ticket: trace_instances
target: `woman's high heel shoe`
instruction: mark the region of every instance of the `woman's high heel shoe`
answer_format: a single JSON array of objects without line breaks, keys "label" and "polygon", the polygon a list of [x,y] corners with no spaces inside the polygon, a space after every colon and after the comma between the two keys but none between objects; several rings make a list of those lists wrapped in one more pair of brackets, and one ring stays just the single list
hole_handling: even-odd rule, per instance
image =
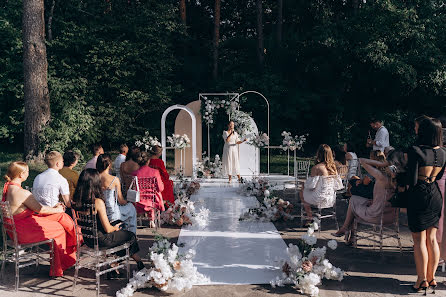
[{"label": "woman's high heel shoe", "polygon": [[426,281],[428,280],[423,280],[420,284],[418,288],[414,286],[412,286],[412,290],[415,292],[419,292],[423,290],[424,290],[424,296],[428,295],[427,294],[427,290],[429,286],[428,282]]},{"label": "woman's high heel shoe", "polygon": [[433,292],[432,290],[432,294],[435,294],[435,290],[437,285],[437,283],[435,279],[432,279],[432,280],[428,282],[429,287],[432,288]]}]

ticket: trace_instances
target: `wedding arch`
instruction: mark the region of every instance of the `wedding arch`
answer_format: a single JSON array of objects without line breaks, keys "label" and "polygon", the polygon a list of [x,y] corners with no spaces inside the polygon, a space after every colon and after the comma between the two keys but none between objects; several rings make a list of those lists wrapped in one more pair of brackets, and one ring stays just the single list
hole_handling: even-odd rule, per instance
[{"label": "wedding arch", "polygon": [[[237,109],[238,111],[240,108],[240,97],[247,94],[255,94],[261,96],[267,104],[267,134],[270,138],[270,106],[269,102],[265,96],[259,92],[250,90],[240,93],[199,93],[198,99],[208,101],[208,96],[215,97],[223,97],[228,98],[219,101],[216,105],[221,105],[221,108],[225,108],[227,113],[230,121],[230,116],[231,110]],[[206,121],[207,127],[207,131],[208,157],[211,158],[210,145],[210,126],[213,122],[213,115],[216,111],[209,111],[211,114],[207,116],[208,111],[205,105],[205,110],[206,114],[203,115],[203,119]],[[267,170],[268,176],[270,173],[270,145],[267,145]]]},{"label": "wedding arch", "polygon": [[196,122],[196,118],[194,113],[191,109],[186,106],[177,104],[169,107],[164,112],[161,119],[161,134],[162,156],[162,160],[166,165],[166,129],[165,124],[167,116],[171,111],[176,110],[183,110],[187,112],[190,116],[192,120],[192,145],[191,143],[192,149],[192,177],[195,178],[196,176],[196,159],[197,141]]}]

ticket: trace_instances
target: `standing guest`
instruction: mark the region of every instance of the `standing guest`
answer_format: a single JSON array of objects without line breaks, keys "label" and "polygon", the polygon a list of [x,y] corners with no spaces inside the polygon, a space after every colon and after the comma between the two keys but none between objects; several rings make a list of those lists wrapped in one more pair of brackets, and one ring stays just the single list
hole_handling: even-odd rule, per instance
[{"label": "standing guest", "polygon": [[113,164],[113,170],[117,177],[120,179],[120,167],[123,162],[125,162],[128,151],[129,150],[127,145],[125,144],[121,144],[120,147],[120,153],[116,158]]},{"label": "standing guest", "polygon": [[[106,208],[106,204],[104,200],[100,175],[96,169],[85,169],[80,175],[78,185],[77,185],[73,200],[73,206],[77,211],[82,212],[89,211],[84,207],[86,205],[94,203],[96,211],[98,242],[99,248],[111,248],[119,246],[125,243],[130,243],[130,255],[137,263],[138,270],[144,269],[144,265],[140,257],[137,253],[140,251],[135,233],[125,230],[121,228],[121,223],[117,223],[116,225],[112,225],[108,219]],[[92,247],[94,246],[93,238],[88,237],[83,237],[87,246]],[[116,253],[119,256],[125,256],[125,250],[122,250]],[[83,229],[82,232],[89,232]]]},{"label": "standing guest", "polygon": [[[443,200],[443,205],[441,217],[439,223],[439,229],[437,232],[437,240],[439,244],[440,248],[440,259],[441,264],[444,264],[446,259],[446,220],[444,219],[446,203],[446,197],[445,193],[446,183],[446,174],[443,174],[442,178],[437,181]],[[443,147],[446,147],[446,117],[442,117],[440,121],[442,127],[443,135]]]},{"label": "standing guest", "polygon": [[169,206],[174,205],[175,201],[173,189],[173,183],[170,179],[169,175],[165,167],[164,161],[160,159],[162,152],[162,147],[155,144],[150,151],[150,158],[149,167],[153,168],[158,170],[161,176],[162,181],[164,185],[164,189],[162,192],[162,196],[165,203]]},{"label": "standing guest", "polygon": [[[22,189],[21,184],[29,177],[29,169],[26,163],[22,162],[13,162],[8,166],[7,173],[4,177],[6,181],[3,191],[2,201],[8,201],[10,205],[19,244],[29,244],[50,239],[54,239],[54,251],[53,260],[51,263],[50,276],[57,277],[63,276],[64,271],[75,264],[76,260],[76,240],[75,227],[73,221],[68,215],[64,213],[64,206],[58,202],[54,207],[41,205],[28,190]],[[12,233],[8,235],[12,238]]]},{"label": "standing guest", "polygon": [[141,152],[139,148],[140,147],[133,146],[130,150],[126,157],[126,161],[121,164],[120,169],[120,173],[121,181],[125,195],[128,189],[133,178],[132,173],[140,168],[138,164],[138,160],[140,156]]},{"label": "standing guest", "polygon": [[442,148],[442,132],[441,125],[429,118],[425,118],[416,124],[417,138],[416,145],[409,149],[408,154],[408,170],[407,211],[409,228],[412,233],[414,244],[414,255],[416,266],[417,276],[417,280],[413,288],[415,291],[426,290],[431,286],[434,290],[437,284],[435,280],[435,273],[438,265],[440,254],[436,236],[442,209],[443,201],[438,185],[435,181],[440,180],[445,170],[446,158],[446,149]]},{"label": "standing guest", "polygon": [[[140,192],[140,202],[134,203],[138,214],[143,214],[147,213],[149,216],[149,225],[151,228],[155,227],[154,221],[155,219],[154,208],[158,209],[161,211],[165,211],[164,204],[162,194],[164,187],[159,171],[148,166],[150,159],[150,155],[146,152],[141,152],[138,159],[139,169],[132,173],[132,175],[138,177],[138,181]],[[157,182],[157,188],[155,195],[155,200],[153,204],[152,197],[153,189],[147,189],[143,183],[143,179],[149,177],[155,177]]]},{"label": "standing guest", "polygon": [[240,182],[240,173],[239,156],[238,149],[237,145],[242,143],[246,140],[241,141],[238,134],[234,128],[234,122],[230,121],[227,126],[227,130],[223,131],[224,146],[223,151],[223,156],[222,160],[223,164],[223,173],[229,177],[229,183],[230,183],[233,175],[236,175]]},{"label": "standing guest", "polygon": [[64,167],[59,171],[60,175],[62,175],[67,181],[69,186],[70,196],[70,201],[72,200],[79,176],[79,173],[73,169],[77,164],[78,163],[79,155],[73,151],[69,150],[69,151],[65,152],[63,156]]},{"label": "standing guest", "polygon": [[96,166],[100,176],[102,185],[104,201],[106,205],[107,215],[109,220],[112,224],[116,221],[123,222],[123,228],[136,234],[136,212],[135,207],[124,199],[121,190],[121,184],[119,179],[109,173],[112,163],[110,154],[101,154],[98,158]]},{"label": "standing guest", "polygon": [[336,168],[331,148],[325,144],[321,144],[318,149],[316,155],[316,160],[317,164],[311,168],[311,176],[306,181],[303,188],[299,193],[299,195],[309,220],[309,224],[312,217],[311,205],[318,206],[322,208],[331,207],[336,199],[336,191],[343,188],[342,180],[337,174]]},{"label": "standing guest", "polygon": [[374,140],[370,139],[367,140],[367,147],[373,147],[373,150],[379,150],[383,152],[386,147],[390,146],[389,139],[389,134],[388,130],[384,126],[382,120],[376,119],[371,119],[370,124],[371,128],[376,131],[375,138]]},{"label": "standing guest", "polygon": [[56,206],[59,202],[59,194],[62,198],[66,207],[70,207],[70,191],[68,181],[58,172],[64,167],[64,161],[62,155],[56,151],[52,151],[47,153],[44,160],[49,169],[36,176],[33,183],[33,188],[32,192],[35,198],[40,204],[52,207]]},{"label": "standing guest", "polygon": [[345,143],[343,148],[345,153],[345,157],[348,163],[348,179],[350,179],[354,176],[358,174],[359,162],[358,158],[355,152],[355,148],[353,144],[349,142]]},{"label": "standing guest", "polygon": [[92,148],[93,158],[89,160],[86,164],[84,168],[85,169],[89,168],[96,169],[96,165],[97,159],[99,155],[104,153],[103,147],[99,144],[95,144]]}]

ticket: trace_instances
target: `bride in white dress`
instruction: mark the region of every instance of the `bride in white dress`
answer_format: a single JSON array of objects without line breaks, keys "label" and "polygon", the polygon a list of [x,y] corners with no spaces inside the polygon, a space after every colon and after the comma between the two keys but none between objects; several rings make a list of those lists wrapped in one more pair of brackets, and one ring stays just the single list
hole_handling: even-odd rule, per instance
[{"label": "bride in white dress", "polygon": [[234,129],[234,122],[230,121],[228,125],[228,130],[223,132],[223,138],[225,142],[223,150],[223,160],[222,158],[223,166],[223,173],[228,175],[230,183],[233,175],[237,176],[240,182],[240,170],[238,149],[237,145],[242,143],[246,140],[241,141],[238,134]]}]

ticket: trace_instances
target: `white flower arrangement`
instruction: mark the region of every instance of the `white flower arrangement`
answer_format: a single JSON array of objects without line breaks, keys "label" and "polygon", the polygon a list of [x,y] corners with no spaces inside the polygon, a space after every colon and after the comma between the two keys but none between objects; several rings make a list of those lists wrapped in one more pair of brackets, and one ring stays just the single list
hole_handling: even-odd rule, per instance
[{"label": "white flower arrangement", "polygon": [[184,254],[180,254],[178,246],[171,243],[165,238],[158,236],[149,253],[151,264],[151,268],[145,268],[135,273],[124,288],[116,292],[116,297],[127,297],[132,296],[137,289],[155,287],[162,291],[170,290],[179,291],[186,289],[191,289],[193,285],[200,283],[201,284],[210,282],[209,278],[198,272],[196,267],[193,266],[192,260],[195,255],[195,250],[190,250]]},{"label": "white flower arrangement", "polygon": [[246,182],[242,183],[240,192],[248,196],[255,196],[258,198],[263,198],[262,205],[254,208],[251,208],[240,216],[239,221],[256,221],[267,222],[276,221],[282,219],[286,221],[294,219],[291,213],[294,207],[290,202],[276,197],[270,197],[271,194],[269,190],[270,186],[269,182],[267,180],[256,177],[250,182]]},{"label": "white flower arrangement", "polygon": [[[344,274],[342,270],[333,266],[326,257],[326,247],[318,248],[314,247],[318,239],[312,234],[319,228],[319,223],[316,219],[310,226],[297,245],[289,244],[287,251],[289,257],[288,261],[282,260],[281,266],[283,274],[270,281],[271,287],[282,286],[289,284],[294,285],[299,292],[311,296],[318,296],[319,290],[317,286],[321,284],[323,278],[328,279],[342,281]],[[330,240],[327,245],[334,250],[338,246]]]},{"label": "white flower arrangement", "polygon": [[223,176],[223,165],[219,155],[218,154],[214,156],[214,161],[212,162],[208,156],[204,156],[201,161],[197,161],[196,165],[196,169],[197,177],[200,178],[204,177],[208,178],[212,177],[217,178],[222,178]]},{"label": "white flower arrangement", "polygon": [[253,130],[251,118],[251,114],[241,111],[237,110],[233,110],[230,115],[230,119],[234,122],[235,129],[236,131],[241,137],[245,138],[250,134],[252,134]]},{"label": "white flower arrangement", "polygon": [[179,226],[188,225],[198,226],[200,228],[206,227],[209,221],[209,210],[203,207],[196,213],[194,202],[190,201],[190,196],[196,192],[200,188],[200,184],[196,181],[186,182],[188,181],[184,181],[175,185],[174,190],[175,204],[170,204],[166,211],[161,213],[161,223],[164,224],[175,225]]},{"label": "white flower arrangement", "polygon": [[135,145],[141,148],[142,147],[147,151],[151,150],[154,146],[160,146],[161,148],[161,144],[157,138],[158,137],[154,137],[150,136],[148,131],[146,131],[144,136],[143,136],[141,140],[139,140],[135,141]]},{"label": "white flower arrangement", "polygon": [[265,133],[261,133],[250,136],[247,143],[249,144],[260,148],[265,146],[269,145],[269,136]]},{"label": "white flower arrangement", "polygon": [[186,134],[181,135],[177,134],[172,134],[172,136],[168,136],[166,140],[170,143],[170,147],[172,147],[176,149],[184,149],[191,146],[191,142],[189,138]]},{"label": "white flower arrangement", "polygon": [[239,108],[239,99],[238,97],[233,100],[221,99],[219,99],[211,100],[206,97],[203,96],[204,100],[204,105],[201,112],[202,114],[202,118],[206,123],[207,124],[211,126],[214,124],[214,117],[218,110],[221,109],[225,109],[225,110],[228,115],[233,114],[231,113]]},{"label": "white flower arrangement", "polygon": [[239,188],[239,193],[243,195],[250,196],[254,196],[260,198],[268,195],[269,197],[269,190],[271,186],[268,180],[263,178],[258,177],[254,177],[251,181],[242,180],[242,183]]},{"label": "white flower arrangement", "polygon": [[300,135],[302,136],[297,136],[297,135],[293,137],[290,132],[283,131],[280,135],[284,137],[283,138],[281,147],[285,150],[289,150],[293,151],[298,150],[302,150],[303,146],[307,140],[308,134]]}]

